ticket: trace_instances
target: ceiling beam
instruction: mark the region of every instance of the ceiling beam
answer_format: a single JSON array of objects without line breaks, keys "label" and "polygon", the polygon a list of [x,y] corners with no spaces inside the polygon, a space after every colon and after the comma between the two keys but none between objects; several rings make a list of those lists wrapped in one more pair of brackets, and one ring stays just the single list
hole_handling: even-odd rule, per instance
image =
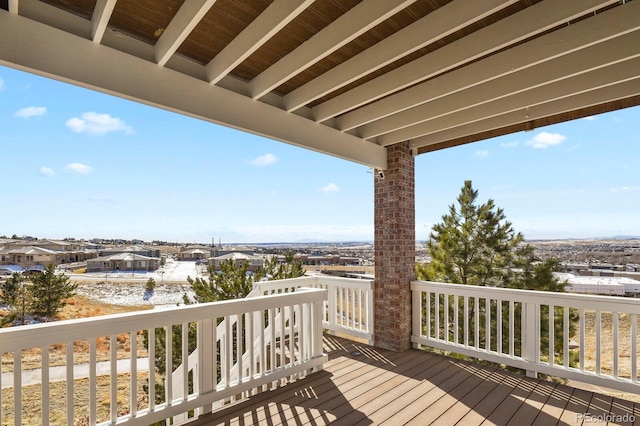
[{"label": "ceiling beam", "polygon": [[[378,138],[378,144],[387,145],[419,137],[451,128],[465,125],[469,123],[488,119],[494,116],[521,110],[525,108],[563,98],[569,98],[575,95],[640,77],[640,56],[635,58],[609,66],[593,70],[576,76],[551,83],[539,88],[521,91],[515,94],[469,108],[459,112],[443,116],[435,121],[427,121],[407,127],[403,129],[386,134]],[[577,104],[576,109],[582,106]]]},{"label": "ceiling beam", "polygon": [[158,65],[164,66],[166,63],[215,3],[217,0],[190,0],[184,2],[175,16],[164,31],[156,43],[155,48],[155,60]]},{"label": "ceiling beam", "polygon": [[276,0],[262,13],[257,17],[213,59],[209,63],[206,67],[206,77],[211,84],[215,84],[265,43],[312,4],[316,0]]},{"label": "ceiling beam", "polygon": [[117,0],[97,0],[93,15],[91,21],[91,37],[94,43],[101,43],[103,37],[112,14]]},{"label": "ceiling beam", "polygon": [[471,2],[467,0],[456,0],[434,11],[423,18],[382,40],[365,51],[340,64],[283,97],[286,110],[292,111],[309,103],[387,65],[392,62],[439,40],[516,2],[518,0],[479,0]]},{"label": "ceiling beam", "polygon": [[[634,79],[620,83],[603,87],[576,95],[576,96],[563,98],[503,114],[465,125],[416,138],[410,141],[410,148],[425,152],[419,148],[440,144],[445,144],[450,141],[514,125],[530,123],[560,114],[567,113],[582,108],[594,107],[605,103],[634,97],[640,95],[640,76]],[[527,130],[533,130],[534,126],[529,125]]]},{"label": "ceiling beam", "polygon": [[439,150],[458,146],[514,133],[525,131],[529,131],[551,125],[579,119],[596,115],[615,111],[640,105],[640,95],[636,95],[629,97],[610,101],[554,115],[493,129],[485,132],[477,133],[446,141],[415,148],[413,152],[419,155]]},{"label": "ceiling beam", "polygon": [[376,0],[364,0],[324,28],[293,51],[257,76],[249,83],[252,99],[258,99],[333,52],[339,49],[362,34],[416,1],[412,0],[382,1]]},{"label": "ceiling beam", "polygon": [[130,55],[23,17],[7,13],[0,13],[0,64],[80,86],[210,122],[223,125],[376,168],[385,169],[387,165],[385,148],[299,116],[208,83]]},{"label": "ceiling beam", "polygon": [[479,30],[472,35],[461,39],[350,90],[312,108],[315,119],[320,122],[339,115],[450,70],[542,33],[557,26],[616,2],[616,0],[563,0],[537,3],[517,13]]},{"label": "ceiling beam", "polygon": [[337,118],[338,128],[344,131],[353,129],[411,108],[504,76],[571,53],[590,46],[640,29],[640,21],[636,18],[640,13],[640,2],[632,2],[622,7],[617,7],[593,17],[562,28],[532,40],[525,44],[519,45],[440,76],[436,79],[428,80],[401,92],[389,96],[345,114]]},{"label": "ceiling beam", "polygon": [[[640,30],[578,51],[565,56],[514,72],[444,97],[439,98],[361,127],[358,132],[360,137],[367,139],[393,132],[420,123],[430,121],[477,106],[538,88],[564,79],[568,79],[587,72],[640,56]],[[485,60],[494,63],[494,58],[490,57]],[[411,91],[420,89],[410,88]]]}]

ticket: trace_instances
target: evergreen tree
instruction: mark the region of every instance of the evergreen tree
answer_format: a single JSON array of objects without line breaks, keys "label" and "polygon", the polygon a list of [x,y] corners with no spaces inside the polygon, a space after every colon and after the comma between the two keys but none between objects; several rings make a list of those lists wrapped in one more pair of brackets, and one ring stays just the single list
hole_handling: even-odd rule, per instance
[{"label": "evergreen tree", "polygon": [[32,313],[46,317],[51,318],[57,314],[66,304],[66,300],[74,295],[78,285],[79,284],[70,282],[69,277],[63,274],[57,274],[53,264],[50,264],[45,267],[44,272],[34,275],[31,279],[30,291],[32,296],[32,304],[31,309]]},{"label": "evergreen tree", "polygon": [[274,256],[267,260],[264,267],[265,273],[269,280],[279,280],[299,277],[304,275],[306,271],[304,269],[301,261],[294,259],[294,254],[290,252],[285,255],[285,263],[278,263],[278,257]]},{"label": "evergreen tree", "polygon": [[[219,271],[210,266],[208,279],[198,277],[194,279],[190,277],[186,278],[195,293],[194,300],[190,300],[185,293],[183,300],[185,304],[200,303],[237,299],[246,297],[251,291],[254,283],[266,277],[270,279],[277,279],[292,278],[304,275],[305,271],[300,262],[293,259],[293,254],[286,255],[285,264],[278,264],[276,256],[265,263],[265,267],[251,273],[247,261],[237,265],[232,259],[221,263]],[[166,354],[166,339],[164,330],[159,328],[155,334],[155,358],[156,372],[162,376],[168,374],[165,370]],[[178,326],[172,326],[172,362],[171,371],[182,363],[182,328]],[[195,350],[197,339],[197,330],[194,323],[190,323],[188,329],[188,352]],[[164,396],[164,383],[156,383],[156,403],[162,403]],[[144,336],[145,345],[149,345],[149,336],[146,330]],[[244,327],[234,328],[233,333],[244,332]],[[232,339],[235,354],[236,338]],[[193,385],[190,378],[189,388]],[[219,358],[217,367],[219,370]]]},{"label": "evergreen tree", "polygon": [[2,326],[11,323],[16,317],[20,318],[21,324],[24,325],[27,313],[29,312],[31,301],[31,295],[28,283],[23,275],[19,273],[14,273],[5,283],[2,287],[0,302],[11,307],[13,312],[10,316],[2,321]]},{"label": "evergreen tree", "polygon": [[503,210],[496,207],[492,199],[479,206],[476,203],[478,191],[473,189],[471,181],[466,181],[458,198],[459,210],[454,203],[449,208],[449,214],[442,216],[442,222],[434,225],[427,246],[432,259],[431,265],[427,268],[419,266],[418,273],[423,279],[473,285],[506,287],[510,274],[509,268],[513,265],[515,250],[523,240],[523,236],[513,230],[512,224],[506,220]]},{"label": "evergreen tree", "polygon": [[[507,221],[503,210],[496,207],[494,201],[490,199],[485,203],[477,205],[478,191],[473,189],[471,181],[465,181],[456,204],[449,205],[449,213],[442,216],[442,221],[433,226],[427,246],[432,261],[427,264],[417,264],[416,269],[417,278],[422,280],[474,285],[558,292],[563,292],[566,284],[558,280],[552,273],[558,270],[559,263],[557,259],[552,258],[541,261],[535,258],[533,247],[523,243],[523,235],[515,232],[511,223]],[[479,333],[481,343],[486,334],[484,319],[487,313],[484,301],[475,307],[475,300],[470,300],[469,310],[479,309],[480,327],[476,330],[469,324],[470,341],[475,338],[475,333]],[[550,314],[547,307],[542,307],[540,316],[542,337],[541,346],[541,353],[548,353],[548,319]],[[561,349],[563,336],[561,312],[555,312],[555,350]],[[515,308],[514,328],[516,343],[521,340],[520,331],[521,305],[517,304]],[[450,299],[450,315],[456,315],[462,319],[462,305],[456,306]],[[498,326],[495,321],[497,309],[495,300],[490,302],[492,329]],[[571,312],[570,321],[571,331],[575,330],[576,313]],[[508,329],[508,318],[503,318],[503,330]],[[492,347],[487,349],[496,350],[497,342],[493,342]],[[506,351],[506,342],[500,342]],[[441,301],[441,311],[445,304]],[[434,304],[435,298],[429,303]]]},{"label": "evergreen tree", "polygon": [[201,303],[237,299],[246,297],[253,288],[253,283],[260,280],[264,275],[264,270],[260,269],[253,274],[249,272],[249,265],[247,261],[243,262],[238,265],[233,260],[229,259],[220,264],[220,268],[217,272],[213,267],[209,267],[209,279],[196,277],[198,278],[193,279],[189,276],[187,279],[195,293],[195,302]]}]

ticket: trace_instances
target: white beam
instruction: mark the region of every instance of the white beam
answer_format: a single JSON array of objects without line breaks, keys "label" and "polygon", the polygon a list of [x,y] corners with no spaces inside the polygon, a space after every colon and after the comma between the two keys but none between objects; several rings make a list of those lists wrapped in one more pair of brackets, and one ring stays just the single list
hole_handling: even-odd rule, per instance
[{"label": "white beam", "polygon": [[189,0],[184,2],[173,19],[164,31],[158,40],[155,46],[155,59],[158,65],[164,66],[169,59],[175,52],[213,5],[215,4],[216,0]]},{"label": "white beam", "polygon": [[341,16],[301,45],[293,51],[257,76],[250,83],[250,90],[253,98],[258,99],[291,78],[340,48],[383,21],[416,1],[412,0],[381,1],[377,0],[364,0]]},{"label": "white beam", "polygon": [[560,29],[482,60],[424,82],[407,90],[389,96],[345,114],[337,118],[338,128],[344,131],[350,130],[385,117],[483,83],[570,53],[575,51],[640,29],[640,22],[637,18],[640,13],[640,2],[632,2],[623,7],[618,7],[572,25]]},{"label": "white beam", "polygon": [[9,13],[0,13],[0,64],[84,87],[207,121],[223,125],[352,161],[371,167],[385,169],[387,165],[385,148],[266,104],[172,70],[102,45],[96,45],[91,41]]},{"label": "white beam", "polygon": [[8,11],[11,13],[18,14],[19,12],[19,0],[9,0],[8,5]]},{"label": "white beam", "polygon": [[436,10],[419,20],[375,44],[365,51],[331,69],[313,80],[283,97],[286,109],[291,111],[301,107],[364,76],[373,72],[415,51],[435,42],[516,2],[518,0],[478,0],[471,2],[467,0],[456,0]]},{"label": "white beam", "polygon": [[565,0],[561,1],[548,1],[537,3],[517,13],[475,32],[470,36],[461,39],[344,93],[312,108],[316,121],[323,121],[341,114],[452,69],[549,30],[570,20],[584,15],[616,2],[616,0]]},{"label": "white beam", "polygon": [[429,121],[410,126],[400,130],[386,134],[378,138],[378,142],[382,145],[388,145],[401,141],[417,138],[429,134],[483,120],[510,112],[563,98],[568,98],[586,92],[640,77],[640,57],[632,59],[576,76],[568,79],[562,80],[500,99],[479,105],[460,112],[444,116],[433,122]]},{"label": "white beam", "polygon": [[601,88],[588,92],[582,93],[573,97],[565,98],[511,112],[480,121],[414,139],[410,143],[410,147],[414,149],[446,142],[452,140],[477,134],[484,132],[551,116],[601,104],[640,95],[640,79],[635,79],[614,85]]},{"label": "white beam", "polygon": [[[368,124],[359,129],[359,136],[365,139],[369,139],[423,122],[430,121],[477,106],[527,91],[603,67],[640,56],[640,30],[550,61],[544,62],[536,66],[523,69],[455,93],[445,97],[441,97],[402,112]],[[485,60],[494,63],[494,58],[490,57]],[[421,89],[411,88],[410,91]]]},{"label": "white beam", "polygon": [[285,26],[312,4],[316,0],[276,0],[219,53],[206,67],[207,80],[212,84],[216,83],[270,39]]},{"label": "white beam", "polygon": [[101,42],[114,9],[117,0],[97,0],[93,15],[91,21],[91,37],[94,42],[99,44]]}]

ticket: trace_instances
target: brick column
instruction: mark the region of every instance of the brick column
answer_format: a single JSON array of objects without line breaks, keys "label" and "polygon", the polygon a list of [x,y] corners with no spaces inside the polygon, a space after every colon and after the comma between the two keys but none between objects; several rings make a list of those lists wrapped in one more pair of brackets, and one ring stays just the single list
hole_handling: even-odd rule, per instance
[{"label": "brick column", "polygon": [[374,298],[375,320],[374,334],[375,346],[396,351],[402,351],[411,347],[411,302],[410,281],[415,278],[415,210],[414,159],[407,143],[398,143],[387,148],[388,169],[383,171],[384,179],[377,171],[375,175],[374,194],[375,248],[375,287]]}]

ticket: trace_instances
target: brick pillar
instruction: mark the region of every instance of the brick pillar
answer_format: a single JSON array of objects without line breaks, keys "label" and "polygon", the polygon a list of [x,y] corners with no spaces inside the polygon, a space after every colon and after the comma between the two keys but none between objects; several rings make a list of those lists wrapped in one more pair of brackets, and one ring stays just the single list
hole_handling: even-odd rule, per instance
[{"label": "brick pillar", "polygon": [[375,287],[374,298],[375,320],[374,334],[375,346],[396,351],[402,351],[411,347],[411,302],[410,281],[415,279],[415,210],[414,159],[407,143],[398,143],[387,148],[388,169],[383,171],[384,178],[375,172],[374,197],[375,245],[374,249],[375,259]]}]

